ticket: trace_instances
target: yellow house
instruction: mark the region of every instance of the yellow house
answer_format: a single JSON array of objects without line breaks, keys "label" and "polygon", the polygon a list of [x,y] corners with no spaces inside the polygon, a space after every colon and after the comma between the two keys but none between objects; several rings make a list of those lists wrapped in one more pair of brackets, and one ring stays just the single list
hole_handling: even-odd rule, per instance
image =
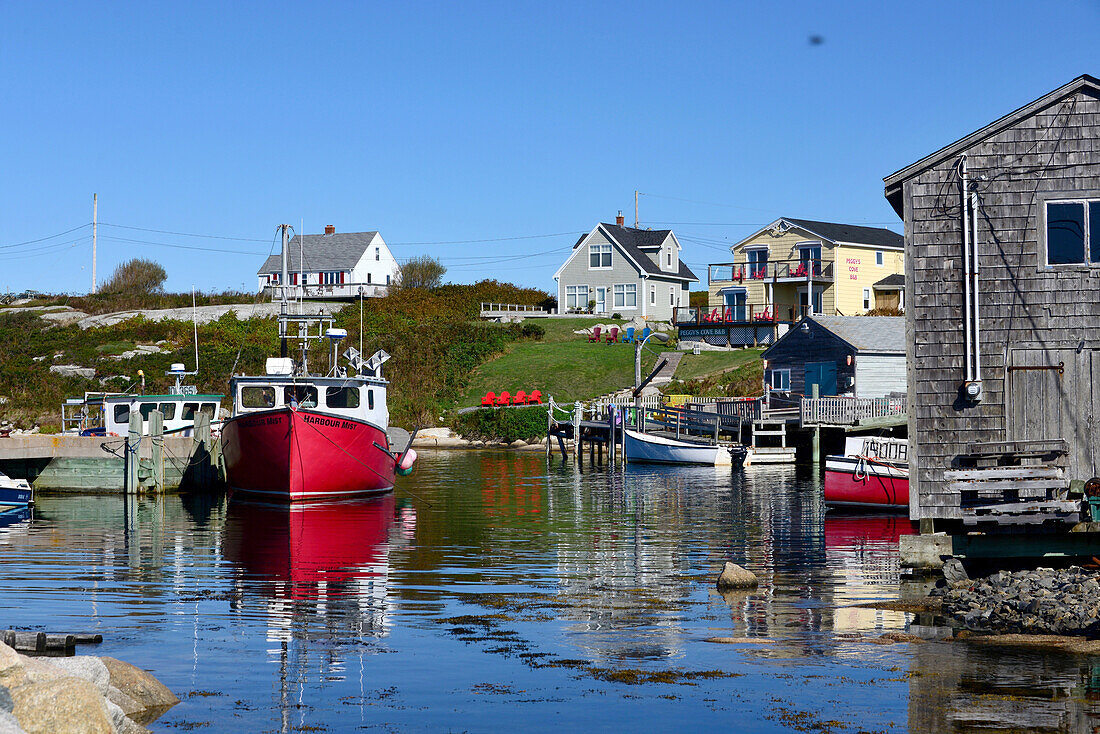
[{"label": "yellow house", "polygon": [[781,218],[731,247],[733,262],[710,264],[708,273],[710,314],[703,314],[698,318],[733,323],[793,322],[808,314],[849,316],[862,314],[877,308],[897,308],[905,301],[900,297],[904,286],[904,238],[889,229],[787,218]]}]

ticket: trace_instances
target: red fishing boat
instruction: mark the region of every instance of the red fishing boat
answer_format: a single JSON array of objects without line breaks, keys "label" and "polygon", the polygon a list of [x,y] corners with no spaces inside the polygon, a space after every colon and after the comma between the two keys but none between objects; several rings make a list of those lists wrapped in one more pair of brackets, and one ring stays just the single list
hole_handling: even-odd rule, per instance
[{"label": "red fishing boat", "polygon": [[824,489],[824,501],[827,506],[876,511],[909,511],[909,480],[908,445],[905,439],[869,437],[848,437],[846,442],[844,455],[831,455],[826,457]]},{"label": "red fishing boat", "polygon": [[[267,359],[266,374],[259,376],[234,376],[230,381],[234,414],[222,427],[223,452],[228,483],[233,490],[280,501],[301,501],[371,495],[392,491],[395,473],[410,471],[415,457],[409,439],[398,454],[391,447],[386,396],[388,382],[382,377],[381,366],[390,356],[381,350],[364,361],[353,347],[343,354],[356,374],[336,364],[337,343],[347,336],[345,330],[332,328],[333,317],[325,315],[290,314],[284,288],[283,311],[279,318],[282,357]],[[331,342],[330,370],[326,375],[310,374],[307,361],[309,341]],[[301,341],[301,357],[297,360],[287,357],[287,340]],[[283,283],[286,283],[288,229],[283,224]]]}]

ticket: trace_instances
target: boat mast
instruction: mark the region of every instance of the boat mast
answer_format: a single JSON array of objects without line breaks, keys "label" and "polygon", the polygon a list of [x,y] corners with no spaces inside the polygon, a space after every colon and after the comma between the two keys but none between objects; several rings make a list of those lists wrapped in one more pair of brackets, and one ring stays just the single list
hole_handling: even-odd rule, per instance
[{"label": "boat mast", "polygon": [[[288,261],[289,244],[287,224],[280,224],[282,238],[281,259],[281,315],[286,316],[288,312],[287,291],[289,278]],[[279,323],[280,349],[280,356],[285,359],[288,355],[286,321],[281,319]]]}]

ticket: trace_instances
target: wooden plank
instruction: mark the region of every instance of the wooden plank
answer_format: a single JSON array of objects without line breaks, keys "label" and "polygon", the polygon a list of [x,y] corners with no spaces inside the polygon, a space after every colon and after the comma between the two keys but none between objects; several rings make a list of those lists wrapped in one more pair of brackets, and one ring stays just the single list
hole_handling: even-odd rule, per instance
[{"label": "wooden plank", "polygon": [[1015,490],[1046,488],[1051,489],[1063,489],[1068,488],[1069,484],[1068,480],[1056,480],[999,480],[995,482],[982,482],[978,481],[968,482],[954,482],[947,484],[950,490],[962,492],[971,491],[994,491],[998,493]]},{"label": "wooden plank", "polygon": [[943,477],[950,481],[1007,479],[1024,478],[1064,478],[1064,471],[1061,467],[1049,466],[1028,467],[1007,466],[1003,467],[993,467],[986,469],[946,470]]}]

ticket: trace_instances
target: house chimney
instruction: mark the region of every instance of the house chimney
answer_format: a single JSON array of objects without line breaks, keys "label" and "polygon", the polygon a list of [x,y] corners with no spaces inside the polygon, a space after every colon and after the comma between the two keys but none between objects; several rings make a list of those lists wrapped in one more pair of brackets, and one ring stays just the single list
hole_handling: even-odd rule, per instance
[{"label": "house chimney", "polygon": [[335,234],[335,226],[330,224],[325,226],[324,234],[329,235]]},{"label": "house chimney", "polygon": [[620,226],[624,226],[624,216],[621,210],[619,210],[616,219],[616,225]]}]

